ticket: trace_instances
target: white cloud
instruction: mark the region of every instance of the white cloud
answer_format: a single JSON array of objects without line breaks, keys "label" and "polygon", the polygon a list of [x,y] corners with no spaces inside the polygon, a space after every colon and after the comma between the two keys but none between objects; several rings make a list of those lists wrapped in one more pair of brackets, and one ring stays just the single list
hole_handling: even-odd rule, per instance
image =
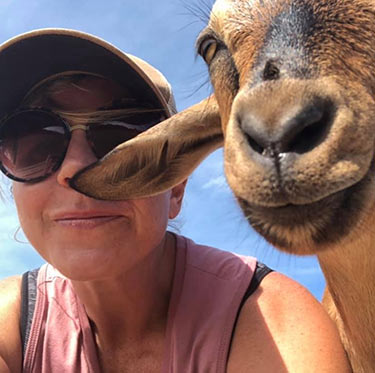
[{"label": "white cloud", "polygon": [[214,188],[215,190],[223,188],[227,188],[229,189],[228,185],[224,176],[218,176],[218,177],[210,179],[209,181],[203,184],[201,188],[204,189],[209,189]]}]

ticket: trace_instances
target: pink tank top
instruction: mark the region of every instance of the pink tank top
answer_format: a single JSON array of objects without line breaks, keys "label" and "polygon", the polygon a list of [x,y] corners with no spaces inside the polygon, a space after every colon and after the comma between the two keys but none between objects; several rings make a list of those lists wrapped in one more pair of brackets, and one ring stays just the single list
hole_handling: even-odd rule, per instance
[{"label": "pink tank top", "polygon": [[[254,258],[240,256],[209,247],[197,245],[184,237],[177,236],[177,248],[175,274],[168,314],[166,344],[162,373],[225,373],[231,337],[239,306],[254,273],[256,262]],[[99,373],[100,368],[96,351],[96,346],[84,306],[76,296],[69,280],[48,264],[44,264],[38,274],[36,303],[24,360],[23,372],[44,373]]]}]

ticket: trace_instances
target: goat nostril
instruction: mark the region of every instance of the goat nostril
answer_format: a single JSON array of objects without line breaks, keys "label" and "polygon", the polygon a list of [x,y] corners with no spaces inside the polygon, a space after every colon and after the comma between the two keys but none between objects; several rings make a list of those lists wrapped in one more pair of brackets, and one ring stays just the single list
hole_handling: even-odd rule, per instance
[{"label": "goat nostril", "polygon": [[335,112],[334,105],[328,101],[320,101],[306,108],[298,115],[289,122],[286,126],[287,130],[281,141],[281,148],[282,152],[294,152],[300,154],[308,152],[320,144],[324,139],[332,122]]},{"label": "goat nostril", "polygon": [[263,153],[265,149],[262,145],[261,145],[252,137],[247,133],[245,133],[248,143],[252,149],[256,152],[260,154],[264,154]]},{"label": "goat nostril", "polygon": [[275,80],[279,79],[280,75],[280,71],[278,67],[276,66],[275,62],[271,61],[267,61],[267,62],[263,71],[263,79],[266,80]]}]

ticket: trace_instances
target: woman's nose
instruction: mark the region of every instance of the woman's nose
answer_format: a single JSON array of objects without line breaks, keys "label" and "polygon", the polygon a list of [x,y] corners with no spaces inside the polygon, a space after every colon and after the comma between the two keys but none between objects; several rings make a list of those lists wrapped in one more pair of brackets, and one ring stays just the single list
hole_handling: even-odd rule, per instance
[{"label": "woman's nose", "polygon": [[56,172],[57,178],[57,182],[61,185],[65,187],[69,187],[69,180],[80,170],[98,160],[94,153],[87,140],[86,134],[84,130],[75,130],[72,134],[70,142],[64,159],[60,167]]}]

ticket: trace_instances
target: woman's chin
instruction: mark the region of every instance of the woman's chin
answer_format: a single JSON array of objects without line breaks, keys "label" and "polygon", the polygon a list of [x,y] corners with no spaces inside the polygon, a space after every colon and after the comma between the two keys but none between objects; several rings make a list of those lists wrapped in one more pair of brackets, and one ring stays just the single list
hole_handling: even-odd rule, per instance
[{"label": "woman's chin", "polygon": [[70,246],[58,247],[54,248],[50,247],[49,252],[49,256],[45,259],[63,275],[71,280],[80,281],[101,280],[116,275],[117,272],[125,271],[135,264],[131,263],[131,258],[122,258],[124,251],[117,247],[110,249],[111,246],[100,245],[96,244],[95,246],[91,244],[90,246],[86,246],[82,245],[78,247]]}]

